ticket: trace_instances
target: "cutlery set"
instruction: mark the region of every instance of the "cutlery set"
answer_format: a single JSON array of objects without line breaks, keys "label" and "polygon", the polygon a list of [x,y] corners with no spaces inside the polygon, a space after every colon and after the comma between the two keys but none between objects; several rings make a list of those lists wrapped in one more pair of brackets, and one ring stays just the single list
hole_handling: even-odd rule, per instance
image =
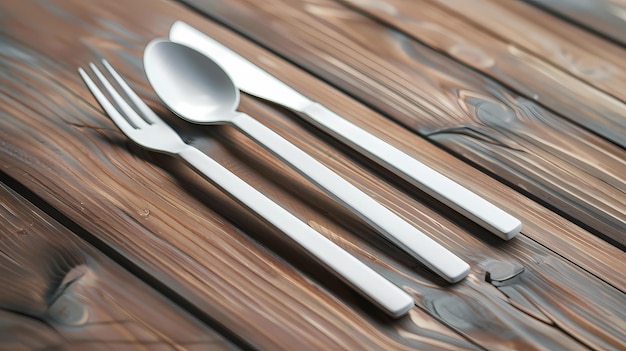
[{"label": "cutlery set", "polygon": [[[183,22],[176,22],[171,28],[169,40],[155,39],[147,45],[144,54],[144,68],[149,81],[158,96],[171,111],[187,121],[200,124],[228,124],[235,127],[293,168],[334,199],[357,215],[381,235],[450,283],[458,282],[468,274],[470,268],[467,263],[331,170],[252,117],[237,111],[240,90],[298,112],[310,123],[351,147],[501,238],[509,241],[522,229],[520,221],[474,193],[301,94],[213,39]],[[102,63],[111,81],[91,62],[90,67],[102,90],[81,67],[79,73],[89,89],[105,111],[124,134],[136,143],[150,150],[176,155],[220,189],[302,247],[310,256],[391,317],[400,318],[414,306],[414,300],[410,295],[242,180],[205,154],[188,144],[141,100],[107,61]]]}]

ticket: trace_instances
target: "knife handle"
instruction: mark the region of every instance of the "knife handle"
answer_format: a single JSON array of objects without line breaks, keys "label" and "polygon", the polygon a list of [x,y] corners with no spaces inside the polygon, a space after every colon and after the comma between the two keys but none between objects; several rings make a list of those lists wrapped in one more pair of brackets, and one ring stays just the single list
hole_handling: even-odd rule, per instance
[{"label": "knife handle", "polygon": [[206,155],[194,147],[190,146],[177,153],[181,158],[203,175],[210,181],[257,215],[284,233],[308,252],[310,256],[326,267],[338,277],[393,318],[399,318],[408,312],[414,305],[414,301],[412,297],[401,289],[319,233]]},{"label": "knife handle", "polygon": [[275,155],[293,167],[301,174],[372,226],[389,240],[401,248],[436,273],[452,283],[457,282],[464,278],[469,272],[469,265],[458,257],[367,195],[347,181],[258,121],[243,113],[238,113],[232,120],[233,124],[246,134]]},{"label": "knife handle", "polygon": [[520,232],[522,224],[519,220],[488,201],[403,152],[341,117],[318,103],[311,103],[311,105],[301,111],[307,115],[313,124],[352,147],[387,169],[451,208],[505,240],[511,239]]}]

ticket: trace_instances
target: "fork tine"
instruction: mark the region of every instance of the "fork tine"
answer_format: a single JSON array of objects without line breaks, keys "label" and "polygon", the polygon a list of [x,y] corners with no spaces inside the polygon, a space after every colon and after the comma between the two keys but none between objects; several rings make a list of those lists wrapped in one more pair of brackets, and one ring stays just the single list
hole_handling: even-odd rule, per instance
[{"label": "fork tine", "polygon": [[130,121],[133,124],[138,128],[142,128],[150,125],[139,115],[133,109],[128,103],[117,91],[94,64],[90,63],[89,65],[100,81],[109,95]]},{"label": "fork tine", "polygon": [[127,83],[109,63],[106,59],[101,59],[104,66],[115,80],[128,97],[134,104],[137,109],[142,113],[145,119],[152,123],[158,123],[163,122],[152,110],[130,87]]},{"label": "fork tine", "polygon": [[94,82],[81,67],[78,70],[79,74],[91,92],[102,107],[105,111],[111,118],[121,131],[128,136],[131,137],[136,130],[117,110],[105,96],[100,90]]}]

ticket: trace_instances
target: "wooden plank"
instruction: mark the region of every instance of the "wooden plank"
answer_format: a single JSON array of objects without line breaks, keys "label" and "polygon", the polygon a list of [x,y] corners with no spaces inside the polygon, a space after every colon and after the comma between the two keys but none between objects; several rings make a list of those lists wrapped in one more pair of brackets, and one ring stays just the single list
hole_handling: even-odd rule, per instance
[{"label": "wooden plank", "polygon": [[622,59],[626,54],[626,49],[604,40],[581,28],[556,18],[542,10],[519,1],[479,0],[433,0],[447,11],[465,18],[478,27],[508,43],[511,47],[536,55],[560,69],[588,83],[626,103],[626,62]]},{"label": "wooden plank", "polygon": [[386,0],[387,7],[377,6],[377,3],[358,0],[345,0],[352,6],[441,52],[493,78],[513,91],[549,109],[626,149],[626,105],[621,101],[562,70],[532,53],[512,45],[493,34],[480,29],[464,18],[457,16],[446,8],[439,7],[429,1]]},{"label": "wooden plank", "polygon": [[209,348],[213,350],[233,350],[237,348],[213,330],[204,325],[108,258],[104,254],[85,242],[4,184],[0,183],[0,289],[0,350],[42,349],[91,349],[95,350],[114,349],[134,350],[157,349],[197,350]]},{"label": "wooden plank", "polygon": [[[203,313],[209,315],[256,349],[354,349],[367,350],[414,349],[547,348],[551,349],[618,348],[623,332],[624,277],[619,268],[624,254],[474,169],[311,76],[216,25],[170,3],[119,2],[85,3],[78,1],[59,1],[36,4],[26,3],[2,9],[8,19],[0,37],[5,48],[0,61],[0,166],[8,173],[133,264],[176,291]],[[164,35],[173,21],[180,18],[236,48],[245,49],[249,56],[338,111],[455,179],[470,178],[480,190],[492,189],[488,194],[500,205],[523,215],[526,234],[506,243],[469,224],[406,185],[387,183],[376,166],[365,168],[358,157],[285,111],[244,96],[241,109],[252,115],[348,179],[469,262],[473,268],[468,280],[450,287],[379,238],[367,226],[242,135],[228,128],[199,128],[171,118],[158,103],[151,102],[188,140],[375,269],[414,295],[419,305],[405,318],[391,322],[310,261],[275,232],[174,159],[148,152],[131,144],[100,111],[75,72],[75,67],[101,56],[107,57],[145,98],[154,99],[140,68],[141,49],[150,38]],[[530,238],[526,232],[549,242],[562,242],[565,259]],[[610,283],[598,279],[567,260],[572,260]]]},{"label": "wooden plank", "polygon": [[[284,55],[288,58],[383,112],[390,117],[498,177],[538,201],[621,248],[626,247],[626,219],[624,215],[626,182],[622,171],[626,166],[626,159],[624,150],[566,121],[532,101],[524,98],[483,76],[387,27],[356,13],[333,1],[320,0],[309,3],[276,0],[251,3],[242,0],[219,4],[188,0],[207,13]],[[252,21],[255,16],[263,16],[263,21]]]},{"label": "wooden plank", "polygon": [[528,2],[539,6],[550,11],[557,15],[568,19],[617,42],[626,46],[626,3],[622,0],[525,0]]}]

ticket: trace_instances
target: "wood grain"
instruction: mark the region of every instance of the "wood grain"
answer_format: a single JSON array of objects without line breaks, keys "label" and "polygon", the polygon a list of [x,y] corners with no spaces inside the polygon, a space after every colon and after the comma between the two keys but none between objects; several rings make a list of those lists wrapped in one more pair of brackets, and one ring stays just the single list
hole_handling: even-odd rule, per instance
[{"label": "wood grain", "polygon": [[[1,9],[7,19],[0,26],[1,53],[0,66],[0,170],[13,177],[120,256],[178,294],[193,306],[193,314],[213,318],[251,348],[273,350],[411,350],[524,348],[529,349],[618,349],[624,334],[625,279],[620,268],[625,254],[485,175],[322,82],[217,25],[171,3],[142,1],[89,3],[59,0],[45,3],[22,3]],[[473,270],[464,282],[450,287],[380,238],[366,225],[244,136],[228,127],[196,127],[172,118],[154,98],[141,71],[141,50],[152,37],[165,35],[174,19],[182,19],[238,49],[294,85],[439,170],[457,180],[467,178],[495,202],[524,218],[524,235],[504,243],[402,183],[387,181],[388,175],[284,110],[244,95],[241,108],[367,192],[469,262]],[[146,151],[130,143],[100,110],[76,74],[76,67],[105,56],[182,136],[351,253],[414,295],[419,304],[404,319],[389,320],[304,256],[297,248],[175,159]],[[573,305],[558,299],[565,294]]]},{"label": "wood grain", "polygon": [[269,47],[280,51],[284,56],[379,110],[392,118],[501,179],[518,190],[623,249],[626,244],[624,209],[626,205],[624,169],[626,161],[624,150],[568,122],[529,99],[520,96],[491,80],[424,46],[402,34],[357,13],[336,2],[327,0],[300,1],[272,0],[252,2],[241,0],[218,4],[189,0],[207,13]]},{"label": "wood grain", "polygon": [[0,350],[47,349],[79,350],[84,349],[100,350],[111,349],[137,350],[152,349],[175,350],[235,350],[235,346],[176,306],[74,234],[5,185],[0,183],[0,298]]},{"label": "wood grain", "polygon": [[621,44],[626,46],[626,2],[623,0],[525,0],[528,2],[539,6],[543,9],[547,9],[557,15],[561,16],[589,29],[596,32]]},{"label": "wood grain", "polygon": [[626,103],[626,91],[623,87],[626,83],[626,62],[622,59],[626,53],[624,48],[602,39],[584,29],[561,20],[540,9],[520,1],[478,0],[433,0],[448,12],[465,18],[478,27],[508,43],[513,47],[529,52],[543,59],[558,68],[576,77]]},{"label": "wood grain", "polygon": [[495,35],[476,27],[470,22],[428,1],[390,0],[385,1],[386,7],[379,6],[380,2],[364,0],[345,0],[345,2],[392,27],[492,78],[529,100],[533,100],[563,117],[626,149],[626,106],[623,102],[562,70],[532,53],[508,43]]}]

